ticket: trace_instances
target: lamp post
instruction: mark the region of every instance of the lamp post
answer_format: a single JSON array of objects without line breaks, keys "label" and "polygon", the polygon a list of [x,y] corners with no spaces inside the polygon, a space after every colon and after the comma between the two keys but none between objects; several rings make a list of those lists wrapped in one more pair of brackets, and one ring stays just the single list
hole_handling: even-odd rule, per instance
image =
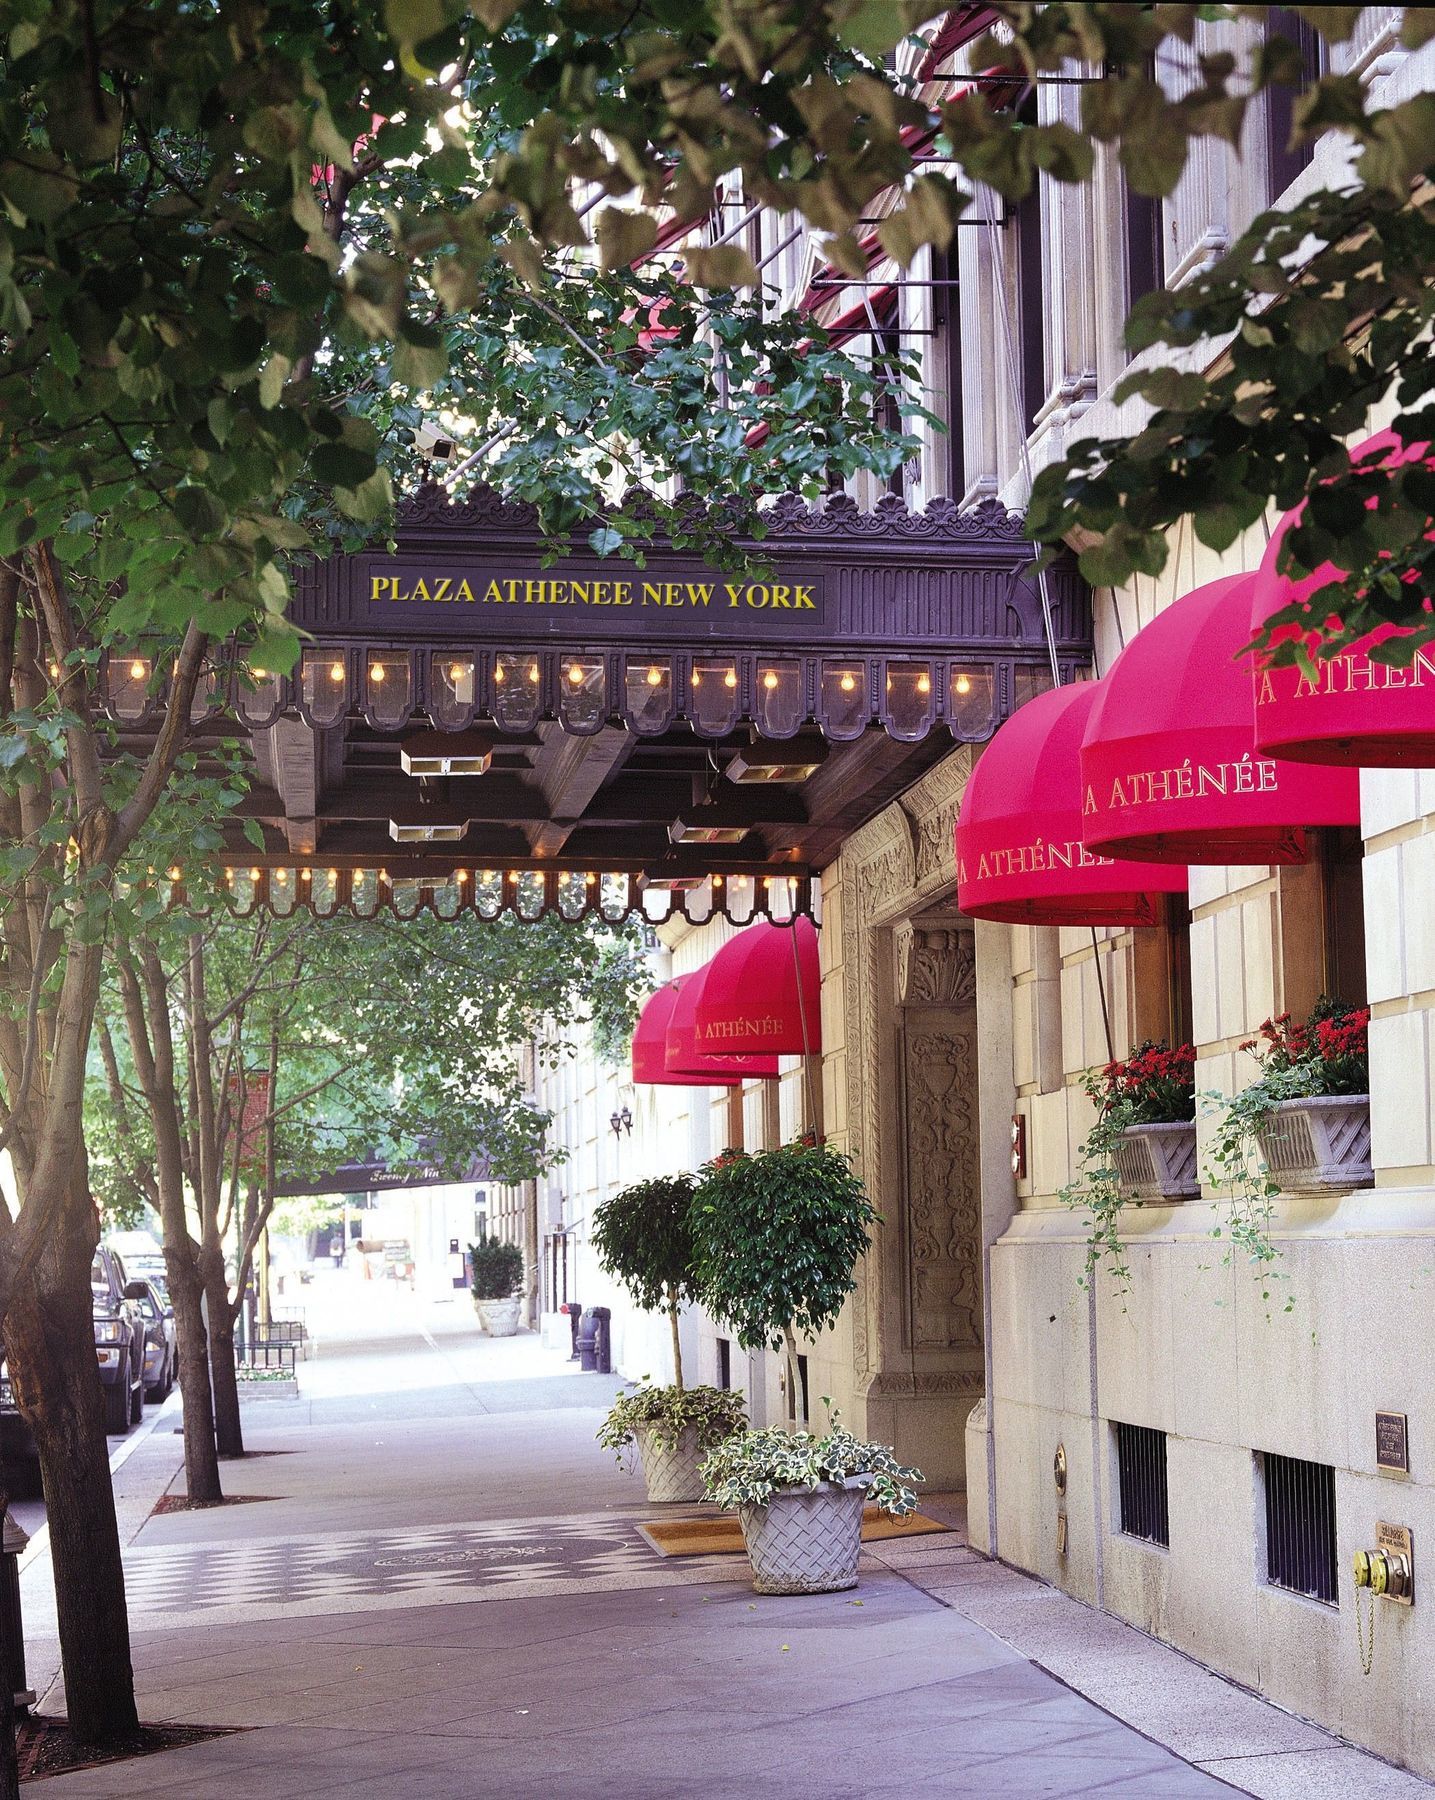
[{"label": "lamp post", "polygon": [[624,1132],[631,1136],[633,1120],[630,1108],[625,1106],[619,1111],[615,1110],[610,1116],[610,1125],[616,1138],[621,1138]]}]

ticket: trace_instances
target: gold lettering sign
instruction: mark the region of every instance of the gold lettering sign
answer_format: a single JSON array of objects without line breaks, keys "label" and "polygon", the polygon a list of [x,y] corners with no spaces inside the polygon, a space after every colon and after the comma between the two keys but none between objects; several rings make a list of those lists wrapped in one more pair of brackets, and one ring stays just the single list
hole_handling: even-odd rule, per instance
[{"label": "gold lettering sign", "polygon": [[628,608],[635,614],[658,608],[706,615],[725,612],[758,617],[818,611],[820,594],[818,583],[705,579],[657,580],[642,578],[555,576],[475,576],[456,569],[370,573],[368,598],[372,604],[521,608]]}]

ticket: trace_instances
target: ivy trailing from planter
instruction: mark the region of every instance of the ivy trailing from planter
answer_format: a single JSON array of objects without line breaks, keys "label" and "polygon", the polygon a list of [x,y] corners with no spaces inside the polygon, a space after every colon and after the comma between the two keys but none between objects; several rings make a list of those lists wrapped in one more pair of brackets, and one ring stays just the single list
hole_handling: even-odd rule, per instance
[{"label": "ivy trailing from planter", "polygon": [[[1224,1262],[1228,1267],[1238,1254],[1246,1258],[1261,1286],[1262,1300],[1271,1301],[1273,1282],[1288,1278],[1273,1267],[1280,1255],[1271,1237],[1272,1206],[1281,1189],[1261,1152],[1259,1137],[1281,1101],[1364,1094],[1369,1090],[1368,1034],[1369,1008],[1354,1008],[1336,998],[1321,996],[1305,1023],[1296,1023],[1288,1012],[1264,1021],[1255,1037],[1240,1045],[1259,1065],[1258,1077],[1231,1097],[1208,1096],[1221,1112],[1207,1149],[1207,1180],[1231,1195],[1228,1224],[1213,1227],[1213,1236],[1227,1240]],[[1288,1292],[1282,1310],[1290,1312],[1295,1302]]]},{"label": "ivy trailing from planter", "polygon": [[1087,1070],[1080,1085],[1096,1107],[1096,1120],[1077,1153],[1078,1169],[1075,1178],[1058,1192],[1063,1203],[1085,1213],[1087,1223],[1086,1262],[1080,1285],[1089,1287],[1104,1263],[1119,1297],[1124,1298],[1132,1285],[1127,1250],[1119,1228],[1122,1208],[1131,1202],[1115,1164],[1116,1146],[1133,1125],[1188,1123],[1195,1118],[1194,1047],[1188,1044],[1173,1049],[1148,1039],[1126,1059],[1114,1059],[1102,1068]]},{"label": "ivy trailing from planter", "polygon": [[682,1435],[688,1428],[696,1429],[698,1450],[709,1452],[736,1433],[744,1432],[748,1422],[745,1403],[740,1392],[701,1385],[690,1388],[642,1384],[617,1396],[597,1434],[597,1443],[614,1452],[621,1465],[640,1428],[651,1433],[652,1441],[665,1450],[675,1450]]}]

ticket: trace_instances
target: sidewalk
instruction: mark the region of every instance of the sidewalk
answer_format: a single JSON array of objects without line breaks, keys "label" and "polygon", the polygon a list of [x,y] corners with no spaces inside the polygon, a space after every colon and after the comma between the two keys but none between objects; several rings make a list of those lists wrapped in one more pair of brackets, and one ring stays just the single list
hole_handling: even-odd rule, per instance
[{"label": "sidewalk", "polygon": [[[226,1487],[254,1503],[150,1518],[148,1508],[179,1471],[180,1447],[166,1420],[118,1472],[141,1717],[250,1728],[182,1750],[49,1780],[46,1796],[283,1797],[332,1794],[363,1800],[496,1796],[658,1796],[1089,1795],[1429,1796],[1431,1788],[1228,1685],[1139,1634],[968,1551],[956,1535],[871,1546],[857,1593],[784,1600],[753,1596],[741,1557],[662,1560],[637,1535],[634,1522],[651,1515],[640,1486],[592,1442],[613,1381],[579,1374],[533,1339],[479,1339],[466,1306],[426,1307],[384,1291],[363,1294],[362,1338],[322,1333],[295,1400],[261,1400],[246,1409],[246,1439],[263,1454],[226,1469]],[[55,1652],[38,1637],[49,1570],[41,1556],[24,1573],[32,1685],[44,1690]],[[63,1711],[63,1691],[51,1687],[43,1710]]]}]

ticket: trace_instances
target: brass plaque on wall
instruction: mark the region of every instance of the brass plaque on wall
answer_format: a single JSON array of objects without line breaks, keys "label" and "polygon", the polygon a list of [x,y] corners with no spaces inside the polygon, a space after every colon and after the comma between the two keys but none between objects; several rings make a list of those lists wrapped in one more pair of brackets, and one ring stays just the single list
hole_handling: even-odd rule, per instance
[{"label": "brass plaque on wall", "polygon": [[1404,1413],[1377,1411],[1375,1417],[1376,1459],[1378,1470],[1409,1473],[1407,1417]]}]

